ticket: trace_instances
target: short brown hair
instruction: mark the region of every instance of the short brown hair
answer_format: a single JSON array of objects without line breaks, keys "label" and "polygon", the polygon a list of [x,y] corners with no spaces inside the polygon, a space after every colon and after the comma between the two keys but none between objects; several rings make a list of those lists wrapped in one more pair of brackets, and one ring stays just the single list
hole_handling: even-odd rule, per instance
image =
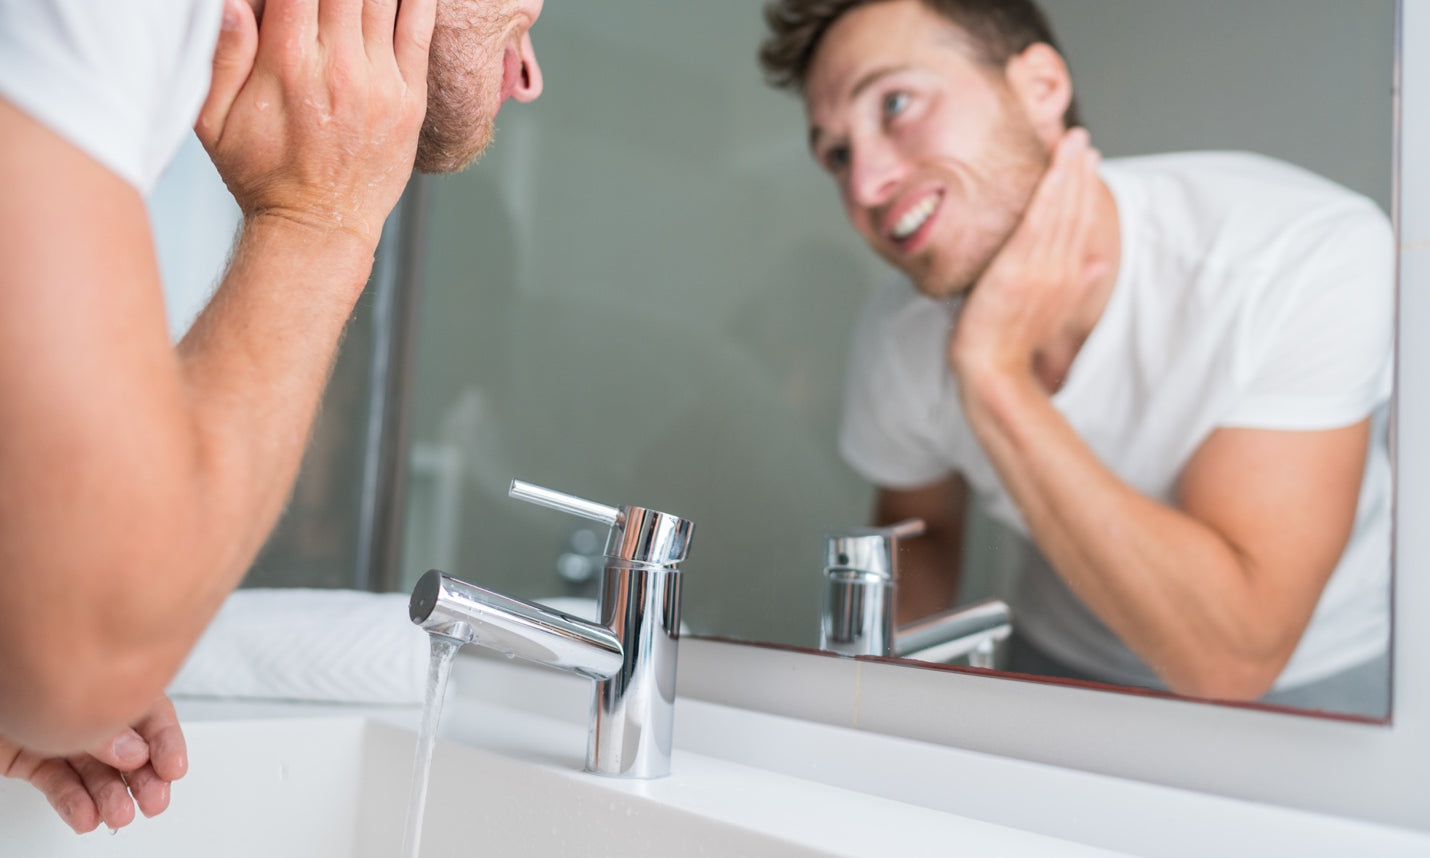
[{"label": "short brown hair", "polygon": [[[810,64],[823,37],[836,21],[855,8],[889,0],[773,0],[765,6],[764,13],[770,34],[760,47],[759,58],[767,83],[776,88],[802,91]],[[925,6],[953,23],[969,36],[977,61],[999,68],[1033,44],[1045,43],[1061,53],[1045,16],[1031,0],[920,0]],[[1081,125],[1074,99],[1063,117],[1068,128]]]}]

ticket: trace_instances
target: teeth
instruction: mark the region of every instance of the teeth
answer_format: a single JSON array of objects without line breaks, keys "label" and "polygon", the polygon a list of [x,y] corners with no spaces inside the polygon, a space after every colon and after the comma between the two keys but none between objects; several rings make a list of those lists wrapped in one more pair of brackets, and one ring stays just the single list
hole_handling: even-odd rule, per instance
[{"label": "teeth", "polygon": [[936,195],[930,194],[924,200],[904,214],[895,225],[891,235],[896,241],[902,241],[914,233],[925,223],[936,207],[938,201]]}]

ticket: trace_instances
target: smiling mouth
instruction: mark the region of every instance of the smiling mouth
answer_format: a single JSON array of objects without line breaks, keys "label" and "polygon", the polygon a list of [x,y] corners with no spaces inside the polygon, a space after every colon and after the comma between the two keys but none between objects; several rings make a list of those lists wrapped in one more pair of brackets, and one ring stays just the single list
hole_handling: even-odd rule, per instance
[{"label": "smiling mouth", "polygon": [[892,239],[897,242],[903,242],[915,234],[929,219],[937,208],[940,200],[940,194],[929,194],[923,200],[903,214],[895,224],[889,234]]}]

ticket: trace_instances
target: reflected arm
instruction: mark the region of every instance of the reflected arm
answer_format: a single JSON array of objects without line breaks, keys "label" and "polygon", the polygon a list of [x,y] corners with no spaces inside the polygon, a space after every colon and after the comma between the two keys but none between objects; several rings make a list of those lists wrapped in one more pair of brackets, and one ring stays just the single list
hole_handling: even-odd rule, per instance
[{"label": "reflected arm", "polygon": [[956,474],[931,485],[909,490],[879,489],[876,496],[873,524],[885,526],[912,518],[922,519],[926,526],[925,535],[898,541],[899,573],[895,623],[901,625],[952,607],[956,601],[961,574],[964,523],[968,491],[965,481]]},{"label": "reflected arm", "polygon": [[990,374],[964,377],[970,422],[1024,516],[1039,547],[1070,588],[1177,692],[1214,698],[1252,700],[1263,695],[1287,663],[1351,534],[1369,437],[1369,421],[1326,431],[1217,430],[1202,445],[1182,472],[1175,507],[1152,501],[1117,479],[1077,436],[1034,379]]}]

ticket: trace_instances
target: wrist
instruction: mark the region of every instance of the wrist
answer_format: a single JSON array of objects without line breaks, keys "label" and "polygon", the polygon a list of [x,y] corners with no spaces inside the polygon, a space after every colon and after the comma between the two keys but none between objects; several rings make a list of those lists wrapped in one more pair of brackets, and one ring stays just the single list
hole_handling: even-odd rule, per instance
[{"label": "wrist", "polygon": [[271,265],[276,262],[292,274],[303,274],[307,282],[336,282],[352,287],[354,300],[365,286],[371,273],[377,244],[377,237],[314,220],[294,217],[285,212],[268,211],[245,216],[231,268]]},{"label": "wrist", "polygon": [[1047,395],[1029,369],[1021,371],[1000,365],[992,361],[963,362],[954,368],[965,412],[971,424],[976,425],[989,421],[1002,425],[1007,425],[1018,420],[1027,403],[1040,399],[1047,400]]},{"label": "wrist", "polygon": [[244,213],[241,238],[252,236],[258,241],[302,248],[313,253],[331,253],[346,257],[373,257],[381,234],[382,223],[368,224],[359,217],[345,218],[340,214],[325,215],[310,211],[275,207]]}]

